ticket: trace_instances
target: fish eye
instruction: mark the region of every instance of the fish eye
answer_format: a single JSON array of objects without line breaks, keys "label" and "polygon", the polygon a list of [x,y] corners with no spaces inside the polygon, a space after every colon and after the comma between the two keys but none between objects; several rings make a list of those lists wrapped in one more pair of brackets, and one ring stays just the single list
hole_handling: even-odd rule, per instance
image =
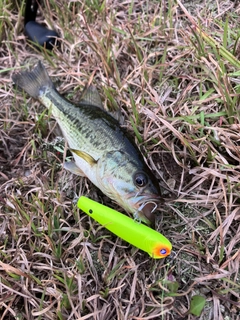
[{"label": "fish eye", "polygon": [[136,173],[134,177],[134,181],[135,185],[139,187],[143,187],[147,185],[148,181],[148,179],[145,173],[141,172],[137,172],[139,173]]}]

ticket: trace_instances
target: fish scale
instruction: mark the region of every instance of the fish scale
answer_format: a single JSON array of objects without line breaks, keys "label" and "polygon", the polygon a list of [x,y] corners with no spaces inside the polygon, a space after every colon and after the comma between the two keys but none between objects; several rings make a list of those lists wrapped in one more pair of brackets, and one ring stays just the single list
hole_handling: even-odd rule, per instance
[{"label": "fish scale", "polygon": [[84,89],[81,99],[78,105],[74,105],[69,101],[62,97],[55,88],[44,67],[40,61],[33,70],[16,73],[12,77],[15,84],[19,87],[24,90],[32,97],[39,100],[46,108],[50,109],[61,129],[75,160],[75,163],[65,163],[64,167],[72,172],[89,178],[100,190],[125,209],[128,213],[132,213],[136,219],[141,220],[148,224],[154,223],[155,215],[153,212],[161,200],[160,188],[156,178],[146,164],[142,155],[138,148],[127,132],[121,128],[117,120],[104,110],[102,108],[101,99],[95,87],[90,85]]}]

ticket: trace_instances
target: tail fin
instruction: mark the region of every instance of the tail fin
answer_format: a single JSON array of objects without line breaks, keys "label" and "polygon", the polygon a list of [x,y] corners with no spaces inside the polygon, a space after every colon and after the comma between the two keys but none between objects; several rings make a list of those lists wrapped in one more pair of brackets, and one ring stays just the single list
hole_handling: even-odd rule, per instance
[{"label": "tail fin", "polygon": [[28,93],[31,97],[38,98],[40,89],[44,87],[53,87],[53,83],[49,77],[47,72],[45,68],[41,62],[39,61],[36,67],[31,71],[27,71],[16,73],[12,76],[12,79],[15,84],[22,89]]}]

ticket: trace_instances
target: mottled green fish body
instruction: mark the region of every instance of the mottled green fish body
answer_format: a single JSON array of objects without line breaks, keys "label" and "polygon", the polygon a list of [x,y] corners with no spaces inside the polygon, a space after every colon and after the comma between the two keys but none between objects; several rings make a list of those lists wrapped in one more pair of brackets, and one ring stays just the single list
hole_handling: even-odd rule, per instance
[{"label": "mottled green fish body", "polygon": [[62,97],[56,90],[43,65],[40,61],[37,66],[32,70],[14,74],[12,79],[16,85],[24,90],[31,96],[38,100],[46,107],[50,110],[58,123],[69,146],[74,156],[75,164],[66,162],[65,167],[75,173],[87,177],[104,193],[119,204],[128,212],[134,214],[135,218],[145,221],[147,223],[154,222],[154,216],[153,212],[160,200],[160,190],[156,179],[145,163],[142,155],[134,142],[130,139],[128,134],[121,128],[117,120],[103,110],[100,97],[95,87],[90,86],[85,89],[79,104],[75,105]]}]

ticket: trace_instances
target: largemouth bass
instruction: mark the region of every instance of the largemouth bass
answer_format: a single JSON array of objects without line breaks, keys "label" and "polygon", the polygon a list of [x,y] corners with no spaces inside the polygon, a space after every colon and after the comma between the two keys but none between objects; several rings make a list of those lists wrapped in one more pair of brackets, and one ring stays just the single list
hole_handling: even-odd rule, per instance
[{"label": "largemouth bass", "polygon": [[12,78],[15,84],[26,92],[32,97],[39,100],[44,106],[51,110],[52,114],[58,123],[73,155],[75,163],[65,163],[65,168],[78,175],[85,176],[106,195],[117,203],[129,213],[133,214],[134,218],[149,224],[154,224],[155,218],[154,212],[161,200],[159,184],[157,180],[146,164],[141,153],[136,145],[125,131],[120,126],[117,120],[114,118],[102,108],[101,99],[95,87],[90,86],[83,91],[79,105],[74,105],[59,94],[55,88],[46,70],[40,61],[32,71],[26,71],[14,74]]}]

